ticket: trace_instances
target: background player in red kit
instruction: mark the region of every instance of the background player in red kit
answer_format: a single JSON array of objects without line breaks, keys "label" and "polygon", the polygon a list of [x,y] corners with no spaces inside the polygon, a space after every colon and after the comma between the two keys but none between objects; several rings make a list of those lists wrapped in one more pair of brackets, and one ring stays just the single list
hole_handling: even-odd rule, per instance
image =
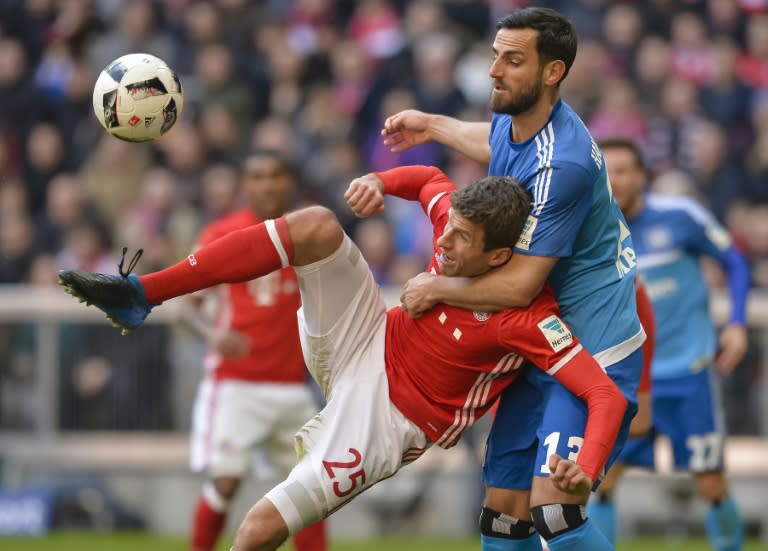
[{"label": "background player in red kit", "polygon": [[[296,434],[299,462],[285,481],[276,486],[250,510],[239,529],[233,550],[276,549],[289,535],[326,516],[375,483],[395,474],[402,466],[418,458],[433,442],[447,448],[457,443],[463,431],[484,414],[502,390],[515,380],[527,360],[551,375],[586,403],[588,414],[586,437],[576,462],[550,456],[551,482],[560,490],[586,496],[605,465],[617,435],[628,402],[562,321],[550,287],[545,288],[529,307],[487,314],[440,304],[416,320],[397,307],[388,311],[362,254],[343,231],[331,210],[313,206],[228,235],[197,251],[193,257],[170,268],[143,276],[113,276],[72,271],[60,271],[60,281],[70,292],[100,307],[117,324],[130,330],[139,326],[153,306],[168,299],[222,282],[245,281],[292,264],[298,273],[302,297],[299,324],[306,365],[321,387],[329,403]],[[487,177],[458,190],[441,171],[428,167],[406,167],[354,180],[347,193],[348,204],[361,216],[383,209],[383,193],[419,201],[434,225],[435,252],[430,269],[448,276],[474,277],[507,262],[530,210],[530,197],[511,177]],[[531,423],[538,425],[534,400]],[[520,427],[529,422],[521,417]]]},{"label": "background player in red kit", "polygon": [[[307,383],[307,373],[301,350],[295,313],[301,305],[296,272],[288,266],[247,282],[224,285],[187,297],[187,307],[183,309],[183,321],[208,342],[209,350],[205,358],[205,373],[200,383],[193,411],[190,461],[192,469],[208,475],[194,514],[190,544],[191,551],[212,551],[224,528],[229,507],[252,463],[255,449],[260,447],[281,476],[286,476],[295,464],[294,437],[296,432],[318,409]],[[234,231],[283,215],[291,205],[296,185],[292,167],[275,152],[257,150],[245,158],[242,167],[241,185],[247,207],[214,221],[203,229],[198,239],[198,248]],[[327,546],[324,520],[294,535],[293,543],[297,551],[324,551]],[[203,298],[216,300],[217,313],[213,324],[203,312],[210,304]]]}]

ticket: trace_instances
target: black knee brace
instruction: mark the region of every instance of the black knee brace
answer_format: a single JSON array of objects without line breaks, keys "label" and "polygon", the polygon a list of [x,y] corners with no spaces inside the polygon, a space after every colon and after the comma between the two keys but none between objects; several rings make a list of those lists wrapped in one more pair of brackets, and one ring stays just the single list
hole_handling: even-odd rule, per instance
[{"label": "black knee brace", "polygon": [[479,522],[482,535],[500,538],[519,540],[526,539],[531,536],[534,532],[533,522],[521,520],[511,516],[496,511],[487,507],[483,507],[480,516]]},{"label": "black knee brace", "polygon": [[545,540],[549,540],[559,535],[575,529],[582,525],[587,519],[584,505],[570,504],[548,504],[538,506],[531,508],[531,512],[535,529]]}]

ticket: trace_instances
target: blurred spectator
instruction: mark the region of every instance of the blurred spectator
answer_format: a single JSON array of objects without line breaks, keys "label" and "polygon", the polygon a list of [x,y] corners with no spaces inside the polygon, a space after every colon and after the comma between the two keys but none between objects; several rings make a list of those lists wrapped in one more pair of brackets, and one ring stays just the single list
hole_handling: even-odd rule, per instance
[{"label": "blurred spectator", "polygon": [[204,225],[239,208],[239,183],[237,171],[232,165],[222,164],[213,164],[206,169],[201,179],[201,206],[200,227]]},{"label": "blurred spectator", "polygon": [[367,57],[356,43],[349,41],[342,41],[337,44],[331,54],[332,83],[334,95],[331,100],[340,113],[349,116],[355,116],[359,112],[370,89],[372,68]]},{"label": "blurred spectator", "polygon": [[110,251],[110,238],[105,228],[96,220],[81,219],[69,229],[64,237],[64,245],[57,255],[57,261],[60,269],[76,269],[106,273],[113,273],[118,260]]},{"label": "blurred spectator", "polygon": [[735,40],[739,40],[745,35],[746,13],[740,9],[739,0],[706,0],[706,10],[708,22],[708,26],[711,32],[716,35],[724,35]]},{"label": "blurred spectator", "polygon": [[662,110],[662,91],[664,83],[668,77],[670,51],[668,42],[660,36],[648,35],[641,40],[637,50],[634,66],[635,85],[639,97],[643,98],[643,103],[646,113],[650,116],[655,116],[660,114]]},{"label": "blurred spectator", "polygon": [[66,157],[66,148],[62,134],[55,126],[45,123],[41,123],[34,126],[30,132],[26,144],[26,150],[27,154],[22,172],[22,176],[28,191],[30,210],[34,215],[44,207],[46,191],[50,180],[59,172],[69,168]]},{"label": "blurred spectator", "polygon": [[723,128],[709,120],[697,126],[692,138],[692,172],[700,196],[705,197],[705,206],[722,222],[729,206],[739,197],[744,197],[747,187],[747,177],[742,165],[736,162],[728,146],[728,138]]},{"label": "blurred spectator", "polygon": [[36,248],[40,253],[55,254],[63,247],[65,234],[83,219],[96,219],[97,215],[93,206],[86,201],[81,187],[76,175],[71,173],[60,173],[51,180],[47,190],[45,209],[37,216],[35,225],[36,233]]},{"label": "blurred spectator", "polygon": [[692,150],[694,146],[692,142],[694,135],[703,119],[700,114],[696,87],[690,82],[679,78],[671,78],[665,82],[662,92],[661,114],[653,117],[649,120],[649,132],[646,149],[647,159],[652,170],[657,173],[670,168],[679,168],[685,170],[691,170],[693,161]]},{"label": "blurred spectator", "polygon": [[630,81],[623,78],[614,78],[603,82],[601,100],[595,113],[589,120],[588,126],[595,139],[599,139],[611,136],[623,136],[642,146],[647,143],[648,123],[645,114],[640,110],[635,90]]},{"label": "blurred spectator", "polygon": [[34,257],[33,243],[34,239],[34,231],[31,221],[25,213],[17,213],[0,216],[0,283],[22,283],[25,279]]},{"label": "blurred spectator", "polygon": [[466,99],[456,84],[455,73],[456,62],[459,51],[460,45],[456,38],[446,33],[437,33],[424,36],[417,40],[413,47],[414,67],[414,78],[413,85],[418,108],[426,112],[437,113],[454,116],[467,105]]},{"label": "blurred spectator", "polygon": [[711,81],[712,77],[713,63],[707,32],[703,19],[696,13],[686,11],[676,14],[672,21],[670,59],[672,73],[679,78],[689,81],[697,85],[703,85]]},{"label": "blurred spectator", "polygon": [[61,382],[59,405],[60,430],[150,430],[167,429],[171,426],[169,393],[170,387],[170,367],[167,354],[169,335],[167,326],[150,325],[142,329],[141,336],[125,337],[107,325],[69,325],[62,331]]},{"label": "blurred spectator", "polygon": [[752,115],[752,119],[756,134],[754,141],[750,148],[746,153],[745,160],[748,177],[747,184],[748,188],[745,197],[751,200],[768,204],[768,94],[761,94],[755,102]]},{"label": "blurred spectator", "polygon": [[[456,66],[455,76],[457,87],[470,104],[476,106],[486,106],[489,100],[491,88],[491,81],[489,75],[490,65],[487,46],[477,42],[468,51],[464,52],[458,60]],[[573,75],[573,66],[569,75]]]},{"label": "blurred spectator", "polygon": [[702,109],[709,119],[722,126],[726,133],[726,145],[732,153],[742,154],[752,139],[752,131],[750,117],[750,109],[752,90],[738,78],[737,67],[739,52],[737,44],[731,39],[720,35],[712,43],[712,75],[710,81],[699,89],[699,98]]},{"label": "blurred spectator", "polygon": [[197,201],[200,191],[200,176],[206,166],[208,153],[201,132],[194,126],[183,122],[176,124],[173,130],[164,136],[162,140],[158,141],[157,146],[163,153],[163,163],[173,172],[178,188],[177,192],[179,200],[188,203],[193,203]]},{"label": "blurred spectator", "polygon": [[192,247],[199,224],[195,211],[178,201],[177,186],[173,173],[164,167],[152,167],[145,175],[142,182],[140,196],[131,208],[125,211],[117,226],[116,238],[121,246],[134,250],[142,248],[144,252],[141,265],[141,271],[149,271],[160,268],[186,256]]},{"label": "blurred spectator", "polygon": [[750,17],[747,24],[746,43],[746,52],[739,61],[738,69],[741,79],[751,87],[761,90],[768,90],[768,14],[759,14]]},{"label": "blurred spectator", "polygon": [[[0,127],[3,131],[5,139],[15,153],[20,150],[28,132],[35,121],[40,115],[40,109],[44,106],[42,97],[34,85],[29,73],[28,60],[27,54],[19,41],[11,38],[0,38]],[[20,163],[16,158],[16,162],[9,165],[17,168]]]},{"label": "blurred spectator", "polygon": [[[113,60],[128,53],[139,52],[145,52],[157,56],[174,67],[176,59],[176,48],[171,38],[160,26],[159,17],[160,13],[156,3],[151,0],[134,0],[119,3],[120,9],[119,13],[115,14],[113,20],[116,25],[97,37],[93,44],[89,48],[91,65],[96,74],[102,70]],[[96,3],[100,5],[109,3]]]},{"label": "blurred spectator", "polygon": [[288,43],[293,50],[304,56],[310,56],[324,49],[334,16],[334,3],[330,0],[296,0],[292,5],[286,17],[286,36]]},{"label": "blurred spectator", "polygon": [[[426,165],[438,165],[441,147],[433,142],[399,153],[392,153],[389,148],[383,145],[380,134],[380,128],[371,129],[364,142],[364,155],[368,168],[373,171],[380,171],[403,165],[421,164]],[[405,88],[394,88],[387,92],[383,99],[380,110],[381,120],[385,119],[387,115],[398,112],[405,109],[417,107],[416,98],[412,92]]]},{"label": "blurred spectator", "polygon": [[298,136],[292,125],[284,117],[271,116],[263,119],[254,126],[251,138],[251,147],[257,149],[264,149],[276,151],[295,162],[299,160],[297,156],[298,152],[297,147]]},{"label": "blurred spectator", "polygon": [[[139,195],[139,181],[150,162],[148,150],[144,147],[119,140],[104,133],[102,138],[81,167],[79,174],[86,197],[94,204],[101,218],[109,223],[113,223],[125,209],[129,208]],[[179,128],[175,128],[173,133],[168,135],[179,135]]]},{"label": "blurred spectator", "polygon": [[269,111],[275,115],[289,117],[297,112],[304,98],[304,91],[302,85],[304,81],[304,74],[307,67],[307,59],[298,52],[292,50],[288,43],[274,45],[267,53],[270,83],[270,92],[268,104]]},{"label": "blurred spectator", "polygon": [[393,233],[392,228],[386,218],[380,217],[373,217],[362,220],[356,227],[352,237],[369,265],[377,283],[381,285],[389,284],[389,271],[394,257],[393,244]]},{"label": "blurred spectator", "polygon": [[241,154],[243,135],[241,125],[233,112],[224,105],[217,103],[204,106],[200,114],[198,127],[204,142],[204,146],[208,153],[208,159],[212,162],[234,162]]},{"label": "blurred spectator", "polygon": [[603,34],[608,51],[611,58],[614,71],[621,75],[627,75],[631,71],[637,47],[644,33],[642,18],[637,6],[630,4],[618,3],[608,7],[603,22]]},{"label": "blurred spectator", "polygon": [[597,41],[580,42],[576,57],[569,73],[568,77],[562,85],[562,94],[568,98],[568,102],[581,116],[585,120],[589,120],[597,108],[600,100],[605,66],[608,62],[608,55],[604,45]]},{"label": "blurred spectator", "polygon": [[404,44],[403,34],[401,28],[399,15],[392,4],[387,0],[362,0],[356,3],[354,13],[349,23],[347,31],[350,38],[359,44],[369,57],[378,61],[393,57],[400,51]]}]

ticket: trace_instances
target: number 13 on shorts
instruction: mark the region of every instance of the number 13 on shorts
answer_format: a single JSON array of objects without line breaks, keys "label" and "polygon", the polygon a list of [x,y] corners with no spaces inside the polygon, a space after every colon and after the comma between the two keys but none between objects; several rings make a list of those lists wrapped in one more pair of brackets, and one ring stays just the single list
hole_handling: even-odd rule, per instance
[{"label": "number 13 on shorts", "polygon": [[[544,463],[540,467],[540,473],[545,474],[550,474],[549,463],[550,457],[557,452],[561,437],[561,432],[552,432],[545,438],[543,443],[546,448],[546,455]],[[581,436],[568,436],[567,443],[568,453],[566,459],[576,462],[584,440]]]}]

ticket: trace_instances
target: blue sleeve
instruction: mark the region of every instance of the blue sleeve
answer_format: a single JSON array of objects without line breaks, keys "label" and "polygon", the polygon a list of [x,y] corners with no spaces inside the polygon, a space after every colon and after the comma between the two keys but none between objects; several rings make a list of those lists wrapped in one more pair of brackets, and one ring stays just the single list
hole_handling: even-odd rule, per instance
[{"label": "blue sleeve", "polygon": [[731,312],[731,323],[742,325],[746,325],[746,304],[751,281],[750,267],[745,257],[734,247],[731,246],[717,258],[727,275],[728,286],[732,309]]},{"label": "blue sleeve", "polygon": [[751,281],[750,267],[745,257],[733,246],[731,238],[726,229],[722,227],[710,213],[704,210],[695,209],[687,212],[689,225],[691,232],[688,245],[695,253],[709,256],[715,258],[726,273],[731,304],[731,323],[743,325],[746,323],[746,303]]},{"label": "blue sleeve", "polygon": [[533,209],[525,225],[515,251],[523,254],[546,257],[569,257],[572,253],[573,245],[593,202],[593,178],[585,168],[575,163],[559,163],[552,167],[544,167],[536,174],[534,186],[531,190],[533,201]]}]

